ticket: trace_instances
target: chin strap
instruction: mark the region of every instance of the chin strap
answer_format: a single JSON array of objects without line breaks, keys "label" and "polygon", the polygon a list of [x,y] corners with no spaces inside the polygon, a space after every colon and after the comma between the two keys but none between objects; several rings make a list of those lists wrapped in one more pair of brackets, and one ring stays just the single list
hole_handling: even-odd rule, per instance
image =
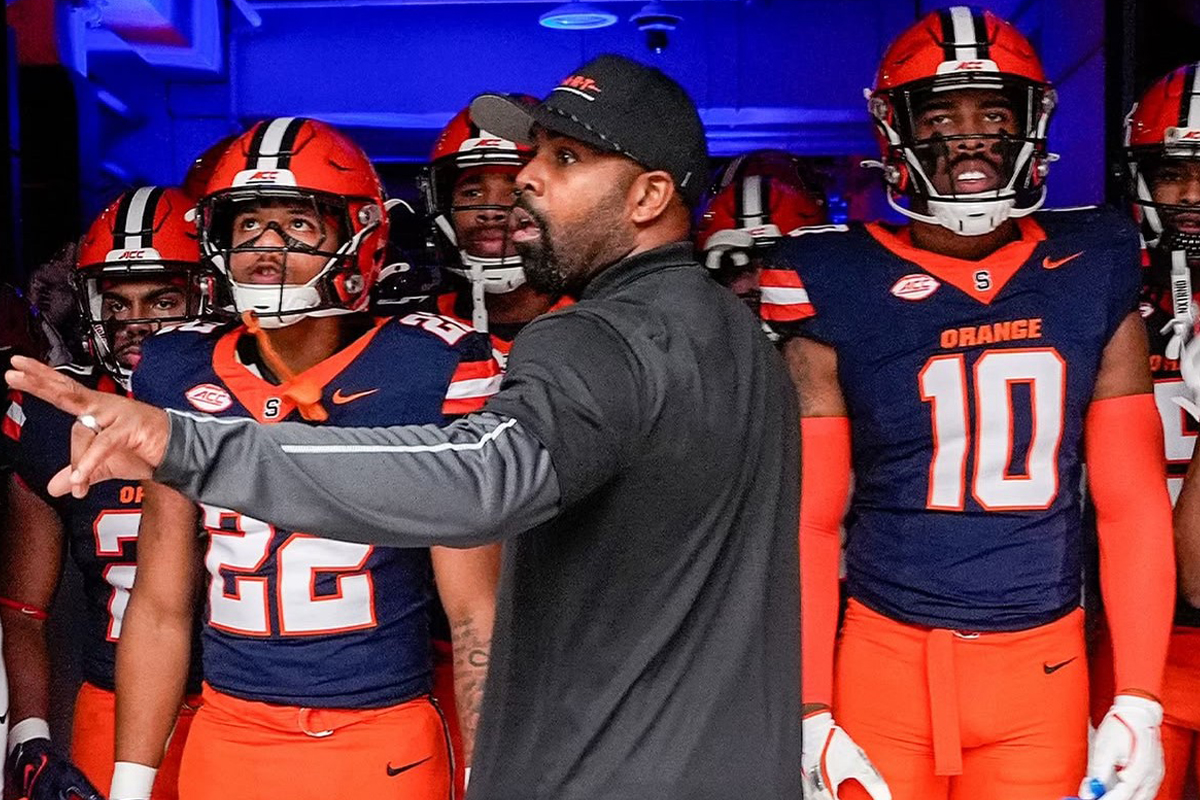
[{"label": "chin strap", "polygon": [[283,392],[283,396],[295,404],[305,420],[312,422],[325,422],[328,418],[328,411],[320,404],[321,388],[306,380],[297,380],[296,376],[279,355],[253,311],[246,310],[242,314],[242,320],[248,331],[256,337],[260,355],[268,368],[280,379],[292,385]]},{"label": "chin strap", "polygon": [[1172,335],[1166,346],[1165,354],[1168,359],[1179,359],[1184,347],[1194,334],[1195,315],[1193,311],[1191,278],[1186,251],[1178,250],[1171,253],[1171,263],[1170,282],[1173,313],[1173,318],[1159,331],[1165,334],[1169,331]]}]

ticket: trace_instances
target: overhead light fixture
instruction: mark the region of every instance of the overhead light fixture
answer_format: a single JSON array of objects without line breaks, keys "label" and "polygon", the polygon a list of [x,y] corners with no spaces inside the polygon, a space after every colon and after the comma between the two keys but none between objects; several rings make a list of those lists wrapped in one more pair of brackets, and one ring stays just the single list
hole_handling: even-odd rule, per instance
[{"label": "overhead light fixture", "polygon": [[663,2],[648,2],[630,19],[646,36],[646,44],[648,49],[656,54],[660,54],[665,51],[669,43],[668,33],[673,32],[682,20],[681,16],[670,11],[666,8]]},{"label": "overhead light fixture", "polygon": [[616,23],[619,19],[615,14],[585,2],[566,2],[539,16],[539,21],[542,26],[557,30],[589,30],[607,27]]}]

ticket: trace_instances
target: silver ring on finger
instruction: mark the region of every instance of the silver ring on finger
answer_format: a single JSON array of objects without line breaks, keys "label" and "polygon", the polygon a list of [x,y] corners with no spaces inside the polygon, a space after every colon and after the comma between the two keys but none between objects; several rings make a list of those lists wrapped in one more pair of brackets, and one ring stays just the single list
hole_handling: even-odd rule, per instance
[{"label": "silver ring on finger", "polygon": [[103,429],[98,422],[93,414],[84,414],[77,416],[76,420],[79,424],[97,434],[101,433]]}]

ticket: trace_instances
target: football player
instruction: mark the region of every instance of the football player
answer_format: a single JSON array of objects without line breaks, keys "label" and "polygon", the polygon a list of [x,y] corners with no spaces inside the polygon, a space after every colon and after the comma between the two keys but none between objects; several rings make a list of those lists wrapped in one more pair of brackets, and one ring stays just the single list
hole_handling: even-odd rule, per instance
[{"label": "football player", "polygon": [[[447,290],[436,296],[438,313],[489,334],[494,356],[503,369],[517,333],[535,317],[570,304],[571,300],[541,293],[526,284],[521,258],[510,237],[510,212],[517,193],[515,177],[531,155],[531,148],[494,136],[473,124],[466,107],[448,122],[436,141],[420,183],[427,216],[431,222],[429,232],[430,249],[448,280]],[[444,615],[435,606],[431,623],[434,636],[434,695],[448,712],[448,723],[458,767],[469,763],[457,722],[450,641]],[[464,774],[456,774],[456,787],[460,793],[465,787]],[[535,98],[517,95],[534,104]]]},{"label": "football player", "polygon": [[[451,757],[442,716],[431,700],[429,606],[432,573],[450,621],[457,664],[463,665],[458,701],[469,752],[489,651],[498,567],[498,550],[393,549],[323,540],[317,532],[285,531],[225,508],[195,505],[168,488],[146,482],[140,576],[118,659],[117,768],[110,793],[114,800],[143,799],[171,727],[169,711],[181,693],[193,597],[200,590],[208,597],[203,643],[205,705],[195,719],[180,771],[182,798],[326,798],[346,795],[442,800],[451,796]],[[417,312],[396,320],[363,313],[380,267],[388,226],[381,184],[365,153],[331,126],[299,117],[261,122],[235,140],[216,166],[198,211],[202,252],[222,276],[242,321],[212,330],[179,330],[148,340],[142,369],[133,375],[136,395],[155,405],[268,424],[288,420],[363,426],[442,422],[480,407],[500,382],[486,339],[455,320]],[[205,590],[199,588],[197,523],[207,531]]]},{"label": "football player", "polygon": [[[1016,29],[987,10],[959,5],[929,14],[897,38],[885,54],[868,103],[883,144],[882,166],[890,203],[912,223],[844,226],[787,240],[777,252],[784,279],[799,291],[787,305],[762,305],[768,321],[803,321],[785,351],[801,396],[804,445],[801,515],[804,687],[803,768],[809,795],[933,800],[939,798],[1041,800],[1072,794],[1095,797],[1099,780],[1110,799],[1151,798],[1162,777],[1160,692],[1174,593],[1171,511],[1164,476],[1161,428],[1150,381],[1145,328],[1136,313],[1140,263],[1137,232],[1125,216],[1098,208],[1040,214],[1049,162],[1045,130],[1056,99],[1032,46]],[[1083,463],[1098,516],[1102,588],[1113,633],[1117,692],[1088,752],[1086,662],[1082,629],[1080,487]],[[839,537],[852,469],[855,483],[846,522],[847,608],[837,652]]]},{"label": "football player", "polygon": [[702,261],[720,282],[744,300],[757,312],[761,294],[787,295],[788,287],[759,286],[763,256],[784,237],[802,227],[821,225],[827,221],[826,199],[800,158],[781,150],[759,150],[736,157],[722,171],[701,217],[696,238],[697,247],[703,254]]},{"label": "football player", "polygon": [[[69,459],[68,442],[73,419],[34,398],[13,394],[2,427],[6,447],[12,454],[16,472],[7,480],[8,514],[2,529],[0,568],[0,613],[5,629],[4,653],[11,674],[13,728],[9,744],[8,771],[23,798],[99,797],[94,786],[107,787],[113,771],[115,718],[114,657],[135,573],[142,492],[136,482],[119,482],[83,499],[51,498],[44,492],[45,478]],[[184,218],[194,204],[177,188],[144,187],[122,195],[96,219],[81,242],[73,281],[94,359],[92,365],[67,365],[59,369],[92,388],[126,394],[131,370],[137,365],[146,336],[166,323],[186,322],[215,315],[212,275],[201,266],[194,225]],[[84,681],[76,697],[70,762],[51,746],[47,722],[52,665],[46,644],[46,614],[62,573],[64,552],[69,552],[83,576],[86,600],[82,661]],[[174,799],[179,758],[191,718],[191,705],[175,706],[169,714],[175,729],[153,797]],[[187,692],[194,700],[200,691],[198,674],[191,675]]]},{"label": "football player", "polygon": [[1179,408],[1200,396],[1181,376],[1180,359],[1200,346],[1195,336],[1196,278],[1200,270],[1200,63],[1191,63],[1156,81],[1142,96],[1126,121],[1127,171],[1130,192],[1146,243],[1148,260],[1140,306],[1150,340],[1150,361],[1156,399],[1163,423],[1170,495],[1176,504],[1176,551],[1180,590],[1162,690],[1163,715],[1162,738],[1167,773],[1158,796],[1161,800],[1181,799],[1190,767],[1200,769],[1200,638],[1200,511],[1195,449],[1196,419]]},{"label": "football player", "polygon": [[[430,236],[440,265],[450,278],[450,291],[440,295],[436,303],[440,314],[472,324],[478,330],[490,333],[497,358],[503,363],[519,330],[536,317],[570,302],[536,290],[526,284],[520,256],[511,240],[509,214],[518,191],[514,178],[530,157],[530,148],[495,136],[473,124],[465,108],[444,127],[431,153],[430,163],[421,183],[427,213],[432,221]],[[533,104],[535,98],[517,95]]]}]

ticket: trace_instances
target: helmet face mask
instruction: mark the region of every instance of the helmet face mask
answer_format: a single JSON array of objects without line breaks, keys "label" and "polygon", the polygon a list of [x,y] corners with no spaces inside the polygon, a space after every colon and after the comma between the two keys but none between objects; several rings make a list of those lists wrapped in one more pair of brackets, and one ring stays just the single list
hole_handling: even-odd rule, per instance
[{"label": "helmet face mask", "polygon": [[[468,281],[474,294],[499,294],[511,292],[526,283],[521,260],[508,240],[508,216],[516,193],[505,203],[488,202],[489,198],[482,197],[483,203],[464,202],[459,192],[462,182],[472,176],[478,176],[481,184],[489,180],[492,175],[514,178],[531,156],[530,148],[492,135],[473,124],[465,108],[446,125],[434,146],[429,165],[420,182],[426,208],[430,221],[430,245],[437,261],[446,271]],[[504,230],[504,239],[497,248],[495,242],[486,245],[476,240],[470,231],[459,230],[469,214],[490,217],[486,225],[494,231]],[[476,327],[486,330],[486,310],[476,307],[474,314]],[[528,97],[525,101],[536,102],[535,98]]]},{"label": "helmet face mask", "polygon": [[[285,327],[308,317],[339,315],[364,310],[381,266],[388,227],[382,185],[367,156],[352,142],[327,124],[303,118],[281,118],[259,123],[233,142],[218,162],[199,206],[200,246],[205,258],[223,275],[239,312],[253,311],[263,328]],[[255,225],[252,230],[234,228],[249,218]],[[247,281],[242,274],[244,267],[254,276]]]},{"label": "helmet face mask", "polygon": [[1200,265],[1200,186],[1200,62],[1182,66],[1148,88],[1126,119],[1126,150],[1125,171],[1129,193],[1142,228],[1143,237],[1149,247],[1169,253],[1182,252],[1189,264]]},{"label": "helmet face mask", "polygon": [[[81,316],[93,355],[109,373],[125,382],[139,361],[140,342],[148,335],[156,332],[166,325],[174,325],[214,316],[212,300],[214,293],[212,276],[201,273],[195,264],[160,261],[148,270],[124,266],[114,268],[103,264],[80,268],[72,276],[73,286],[80,301]],[[132,308],[152,302],[159,313],[140,313]]]},{"label": "helmet face mask", "polygon": [[[1014,28],[988,12],[961,6],[932,13],[898,38],[885,56],[873,91],[867,93],[869,109],[877,126],[884,159],[872,165],[883,167],[889,203],[904,216],[945,227],[961,235],[982,235],[993,230],[1010,217],[1028,215],[1041,206],[1045,198],[1044,179],[1053,158],[1046,150],[1046,128],[1057,100],[1030,45]],[[942,132],[932,122],[940,112],[957,119]],[[957,161],[979,156],[973,168],[965,166],[950,180]],[[989,112],[1006,124],[988,123]],[[980,113],[960,113],[964,108]]]},{"label": "helmet face mask", "polygon": [[211,270],[202,265],[192,223],[187,218],[192,202],[179,189],[146,187],[123,194],[98,217],[80,243],[78,262],[72,275],[72,284],[89,346],[97,362],[126,388],[139,354],[141,340],[164,325],[220,318],[215,277]]},{"label": "helmet face mask", "polygon": [[239,311],[253,310],[266,328],[289,325],[305,317],[345,312],[340,287],[355,295],[363,282],[344,233],[350,226],[347,198],[297,190],[272,189],[266,190],[220,192],[205,198],[201,204],[202,248],[225,273]]}]

